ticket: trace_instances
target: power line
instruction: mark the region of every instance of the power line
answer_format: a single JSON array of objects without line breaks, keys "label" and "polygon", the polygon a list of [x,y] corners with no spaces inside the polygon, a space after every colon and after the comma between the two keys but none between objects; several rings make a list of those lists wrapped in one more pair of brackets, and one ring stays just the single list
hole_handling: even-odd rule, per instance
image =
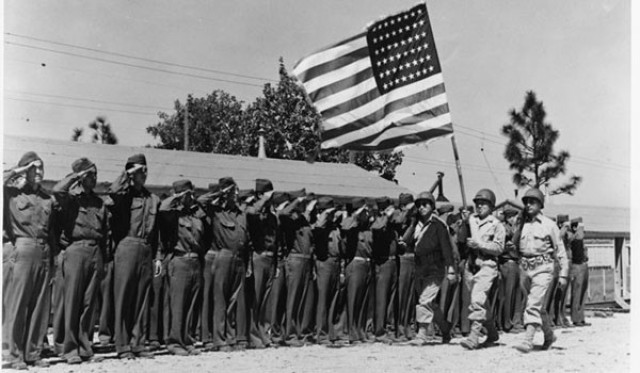
[{"label": "power line", "polygon": [[231,76],[262,81],[268,81],[277,82],[277,80],[266,78],[240,74],[219,70],[205,68],[194,66],[175,63],[153,59],[135,56],[121,53],[103,50],[61,42],[29,36],[5,32],[5,35],[52,44],[55,45],[74,48],[115,56],[153,63],[182,68]]},{"label": "power line", "polygon": [[62,99],[71,100],[83,101],[104,104],[112,104],[137,108],[149,109],[166,110],[174,110],[174,108],[169,109],[167,108],[162,108],[154,106],[142,105],[138,105],[134,104],[99,100],[74,97],[58,95],[46,94],[22,91],[6,90],[10,93],[29,95],[43,97]]},{"label": "power line", "polygon": [[262,87],[262,85],[225,79],[216,78],[193,74],[180,72],[145,66],[128,63],[89,56],[79,54],[65,51],[33,46],[25,44],[5,41],[5,44],[15,46],[43,51],[76,57],[108,63],[141,69],[181,76],[185,76],[200,79],[243,85],[249,86]]},{"label": "power line", "polygon": [[27,102],[32,103],[48,105],[77,108],[91,110],[109,111],[141,115],[153,116],[157,116],[157,113],[142,112],[125,110],[110,108],[106,108],[94,107],[78,105],[58,103],[38,101],[26,99],[11,97],[6,97],[6,99],[10,100]]}]

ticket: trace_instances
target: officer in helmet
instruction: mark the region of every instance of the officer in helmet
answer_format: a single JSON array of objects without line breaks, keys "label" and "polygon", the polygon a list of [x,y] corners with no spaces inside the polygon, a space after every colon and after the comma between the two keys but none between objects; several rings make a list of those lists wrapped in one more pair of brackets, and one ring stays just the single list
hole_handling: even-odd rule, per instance
[{"label": "officer in helmet", "polygon": [[533,340],[537,326],[542,326],[544,333],[544,340],[543,349],[548,349],[556,338],[549,326],[548,315],[545,310],[545,301],[551,288],[554,274],[554,263],[557,258],[560,265],[559,283],[561,287],[566,287],[568,274],[568,263],[564,243],[560,236],[560,232],[555,222],[543,215],[541,211],[544,206],[544,196],[538,188],[531,188],[524,195],[522,199],[525,206],[524,221],[517,240],[514,236],[514,241],[518,242],[519,248],[522,285],[527,294],[526,307],[524,315],[524,322],[526,329],[524,340],[514,348],[524,353],[530,352],[533,348]]},{"label": "officer in helmet", "polygon": [[[495,281],[498,277],[498,256],[504,251],[505,239],[505,229],[502,223],[492,214],[496,200],[494,192],[489,189],[480,189],[473,200],[475,204],[475,212],[469,218],[469,224],[471,235],[467,240],[467,247],[474,252],[476,270],[473,274],[471,286],[471,301],[469,307],[469,319],[472,323],[470,332],[467,338],[460,343],[463,347],[469,349],[475,349],[488,345],[497,341],[499,337],[490,307],[490,292]],[[483,325],[487,328],[487,340],[481,345],[479,341]]]}]

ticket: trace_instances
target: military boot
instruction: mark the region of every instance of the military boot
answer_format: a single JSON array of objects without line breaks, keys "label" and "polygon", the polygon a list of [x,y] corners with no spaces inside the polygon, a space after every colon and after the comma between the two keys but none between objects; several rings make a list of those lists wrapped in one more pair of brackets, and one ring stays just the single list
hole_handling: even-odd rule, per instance
[{"label": "military boot", "polygon": [[526,353],[527,353],[533,350],[533,341],[535,333],[535,326],[529,323],[526,327],[524,340],[519,344],[513,347],[516,349],[521,352]]},{"label": "military boot", "polygon": [[482,335],[482,324],[478,321],[473,321],[470,332],[466,339],[461,341],[461,345],[465,348],[471,350],[479,348],[479,340]]},{"label": "military boot", "polygon": [[486,325],[487,333],[487,337],[486,341],[482,344],[482,347],[489,347],[495,345],[495,344],[499,339],[499,333],[493,320],[491,320],[491,321],[485,324]]},{"label": "military boot", "polygon": [[428,344],[429,339],[428,332],[428,326],[429,324],[424,323],[420,323],[419,326],[419,330],[415,338],[408,343],[409,345],[416,346],[423,346],[427,344]]}]

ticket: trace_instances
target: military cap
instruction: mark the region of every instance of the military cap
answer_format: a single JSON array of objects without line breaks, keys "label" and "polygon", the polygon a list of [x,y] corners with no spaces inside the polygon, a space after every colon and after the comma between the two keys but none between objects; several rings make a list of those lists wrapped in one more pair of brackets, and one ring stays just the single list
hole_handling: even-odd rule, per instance
[{"label": "military cap", "polygon": [[442,214],[453,212],[454,210],[454,206],[450,204],[444,204],[436,209],[439,215],[444,215]]},{"label": "military cap", "polygon": [[414,200],[413,195],[412,195],[408,193],[401,193],[399,196],[399,206],[403,206],[408,204],[415,201]]},{"label": "military cap", "polygon": [[92,167],[95,168],[95,164],[87,158],[83,157],[76,160],[72,163],[72,168],[73,172],[78,173],[87,170],[91,169]]},{"label": "military cap", "polygon": [[34,152],[30,151],[26,153],[19,159],[18,166],[21,167],[25,166],[31,163],[31,162],[39,160],[42,161],[40,157]]},{"label": "military cap", "polygon": [[334,202],[333,198],[325,196],[324,197],[320,197],[318,200],[318,205],[317,203],[318,209],[322,210],[334,207]]},{"label": "military cap", "polygon": [[385,197],[377,198],[376,201],[375,201],[377,205],[379,210],[382,211],[386,209],[391,203],[391,201],[389,197],[383,196]]},{"label": "military cap", "polygon": [[244,190],[240,190],[238,194],[238,198],[241,200],[244,200],[250,197],[255,193],[253,189],[246,189]]},{"label": "military cap", "polygon": [[304,188],[302,189],[288,192],[289,196],[290,196],[290,200],[293,200],[299,197],[303,197],[306,196],[306,189]]},{"label": "military cap", "polygon": [[256,179],[255,190],[258,193],[264,193],[275,190],[274,189],[271,181],[267,179]]},{"label": "military cap", "polygon": [[191,181],[187,179],[181,179],[183,180],[178,180],[173,182],[172,187],[175,193],[177,194],[183,192],[187,190],[193,190],[193,185]]},{"label": "military cap", "polygon": [[232,177],[224,177],[219,179],[219,186],[221,190],[223,190],[231,186],[237,185]]},{"label": "military cap", "polygon": [[558,216],[557,214],[556,222],[559,224],[561,224],[565,222],[569,221],[569,215],[563,214],[559,214]]},{"label": "military cap", "polygon": [[137,154],[130,156],[127,160],[125,167],[128,170],[132,168],[136,165],[147,165],[146,158],[143,154]]},{"label": "military cap", "polygon": [[508,218],[516,215],[521,211],[517,209],[510,206],[506,206],[503,210],[503,215],[504,213],[505,218]]},{"label": "military cap", "polygon": [[220,191],[220,185],[217,183],[210,183],[209,182],[208,187],[209,192],[214,193]]},{"label": "military cap", "polygon": [[365,205],[365,199],[361,197],[356,197],[352,199],[352,206],[354,210],[357,210]]},{"label": "military cap", "polygon": [[582,217],[576,217],[578,218],[571,219],[571,224],[575,224],[582,223],[583,221]]},{"label": "military cap", "polygon": [[289,199],[289,194],[285,192],[275,192],[272,197],[271,199],[272,203],[274,206],[278,206],[284,202],[288,201]]},{"label": "military cap", "polygon": [[461,215],[458,213],[454,214],[449,214],[446,219],[446,224],[450,226],[457,222],[457,221],[461,219]]}]

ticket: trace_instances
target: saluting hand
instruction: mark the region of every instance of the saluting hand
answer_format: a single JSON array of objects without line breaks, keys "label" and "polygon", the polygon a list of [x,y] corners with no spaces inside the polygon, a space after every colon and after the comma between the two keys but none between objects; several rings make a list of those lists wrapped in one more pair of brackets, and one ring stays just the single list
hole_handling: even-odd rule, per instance
[{"label": "saluting hand", "polygon": [[17,175],[25,173],[31,168],[34,167],[41,167],[42,165],[42,161],[39,160],[35,160],[24,166],[15,168],[13,172]]}]

